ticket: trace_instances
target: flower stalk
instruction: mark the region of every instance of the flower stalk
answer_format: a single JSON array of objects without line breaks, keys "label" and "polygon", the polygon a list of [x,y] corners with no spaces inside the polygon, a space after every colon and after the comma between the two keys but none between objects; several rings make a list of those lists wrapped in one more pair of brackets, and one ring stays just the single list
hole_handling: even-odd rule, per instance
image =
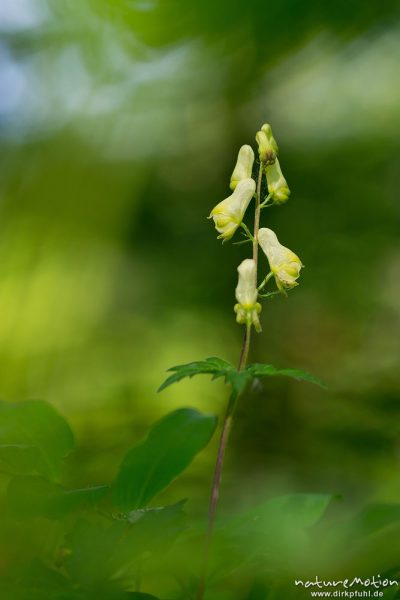
[{"label": "flower stalk", "polygon": [[[260,227],[260,218],[262,207],[283,204],[289,198],[290,192],[277,159],[278,147],[272,133],[271,126],[265,123],[255,136],[258,146],[259,163],[257,183],[252,179],[252,170],[254,154],[250,146],[241,146],[230,184],[232,194],[212,210],[209,218],[213,218],[215,226],[223,241],[229,240],[239,227],[243,228],[248,241],[252,241],[252,259],[245,259],[238,267],[239,281],[236,290],[237,303],[234,308],[238,323],[246,325],[237,371],[245,370],[247,363],[253,326],[257,333],[261,331],[259,316],[261,305],[257,300],[272,297],[276,294],[283,293],[297,285],[297,281],[302,265],[300,260],[293,252],[281,245],[272,230]],[[234,410],[238,399],[238,394],[232,390],[228,403],[222,426],[212,484],[208,515],[208,521],[202,570],[196,600],[203,600],[208,569],[209,558],[220,489],[224,458],[231,429]],[[259,244],[266,255],[271,269],[257,287]],[[242,220],[253,195],[255,199],[253,234]],[[277,291],[259,294],[271,279],[275,280]],[[268,196],[261,202],[261,195],[263,176],[267,178]]]}]

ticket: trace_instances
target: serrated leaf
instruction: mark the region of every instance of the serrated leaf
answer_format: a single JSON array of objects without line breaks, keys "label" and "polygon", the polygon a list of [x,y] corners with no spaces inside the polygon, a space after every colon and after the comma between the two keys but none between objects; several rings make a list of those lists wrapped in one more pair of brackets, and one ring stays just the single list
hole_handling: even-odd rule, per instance
[{"label": "serrated leaf", "polygon": [[74,440],[72,432],[68,424],[49,403],[38,401],[26,401],[18,403],[11,403],[0,401],[0,461],[4,464],[6,469],[16,474],[28,474],[37,473],[53,479],[59,476],[64,457],[74,448]]},{"label": "serrated leaf", "polygon": [[237,396],[242,392],[251,378],[251,375],[244,370],[239,372],[232,364],[218,357],[209,357],[207,359],[173,367],[168,370],[174,372],[164,382],[157,391],[161,391],[172,384],[178,382],[187,377],[191,378],[196,375],[203,374],[208,374],[212,375],[212,380],[223,377],[226,383],[232,386],[233,395]]},{"label": "serrated leaf", "polygon": [[94,506],[99,503],[109,489],[109,486],[99,486],[66,491],[62,486],[47,480],[39,476],[20,476],[10,480],[7,490],[7,500],[10,512],[16,519],[23,519],[35,517],[45,517],[51,519],[59,519],[76,510]]},{"label": "serrated leaf", "polygon": [[280,369],[268,364],[255,363],[247,366],[246,372],[250,373],[253,378],[272,376],[280,376],[289,377],[301,381],[305,381],[319,386],[326,389],[326,385],[322,380],[307,372],[299,369],[294,369],[288,368]]},{"label": "serrated leaf", "polygon": [[124,458],[115,482],[113,486],[113,494],[116,504],[123,510],[128,511],[144,507],[151,499],[181,473],[190,463],[198,452],[204,448],[210,440],[214,432],[217,422],[216,416],[210,415],[205,415],[193,409],[179,409],[169,414],[155,424],[144,441],[131,449]]},{"label": "serrated leaf", "polygon": [[178,382],[187,377],[190,378],[196,375],[203,374],[208,374],[212,375],[214,379],[221,377],[227,378],[232,370],[235,371],[234,367],[228,362],[216,357],[210,357],[203,360],[175,366],[167,370],[174,373],[168,377],[158,389],[159,392],[166,388],[174,383]]}]

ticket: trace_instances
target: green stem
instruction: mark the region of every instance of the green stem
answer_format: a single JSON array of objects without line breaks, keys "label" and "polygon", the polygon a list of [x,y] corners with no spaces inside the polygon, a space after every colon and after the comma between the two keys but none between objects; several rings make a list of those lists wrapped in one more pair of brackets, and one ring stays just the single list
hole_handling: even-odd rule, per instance
[{"label": "green stem", "polygon": [[263,171],[263,163],[261,162],[260,164],[257,184],[256,193],[255,218],[254,218],[253,251],[253,259],[256,265],[256,271],[257,273],[258,257],[258,237],[260,218],[260,205],[261,187]]},{"label": "green stem", "polygon": [[254,244],[254,238],[247,226],[244,222],[241,222],[240,226],[243,228],[246,234],[250,241],[251,240]]},{"label": "green stem", "polygon": [[271,271],[265,278],[262,282],[257,289],[260,291],[264,288],[268,281],[273,277],[273,273]]},{"label": "green stem", "polygon": [[271,198],[271,194],[268,194],[268,195],[260,205],[260,207],[261,209],[267,206],[271,206],[273,205],[273,201],[272,203],[268,205],[268,202]]},{"label": "green stem", "polygon": [[[232,424],[233,414],[237,399],[236,395],[232,393],[229,399],[228,404],[223,423],[217,455],[211,492],[208,515],[208,524],[206,537],[202,571],[197,592],[196,600],[203,600],[208,569],[211,543],[220,489],[224,458],[227,445]],[[258,242],[257,238],[259,229],[260,215],[260,203],[261,187],[263,171],[263,164],[260,162],[256,192],[255,216],[254,221],[254,233],[252,237],[253,245],[253,259],[256,265],[256,282],[257,280],[258,248]],[[246,367],[250,347],[251,335],[251,325],[247,325],[243,341],[238,367],[239,372]]]}]

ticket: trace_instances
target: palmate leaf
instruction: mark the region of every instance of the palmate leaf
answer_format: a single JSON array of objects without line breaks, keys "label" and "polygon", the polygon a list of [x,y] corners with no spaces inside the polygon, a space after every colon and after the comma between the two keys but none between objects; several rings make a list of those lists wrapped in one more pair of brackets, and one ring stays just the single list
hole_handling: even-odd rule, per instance
[{"label": "palmate leaf", "polygon": [[230,363],[217,357],[211,357],[201,361],[197,361],[173,367],[169,369],[173,374],[168,377],[160,387],[158,391],[161,391],[174,383],[176,383],[187,377],[190,378],[196,375],[203,374],[207,374],[212,375],[212,379],[223,377],[226,383],[231,385],[233,394],[237,396],[243,392],[246,386],[251,380],[264,377],[275,376],[283,376],[311,383],[326,388],[324,382],[311,374],[299,369],[294,369],[288,368],[280,369],[268,364],[257,363],[248,365],[244,370],[239,371]]},{"label": "palmate leaf", "polygon": [[199,451],[207,445],[213,435],[218,419],[213,415],[205,415],[196,410],[187,408],[177,410],[167,415],[153,426],[145,440],[134,447],[129,451],[123,460],[118,474],[113,486],[113,494],[116,505],[126,512],[143,507],[160,491],[164,488],[187,467]]},{"label": "palmate leaf", "polygon": [[272,376],[282,376],[292,378],[301,381],[312,383],[326,389],[326,385],[322,380],[307,372],[299,369],[286,368],[282,369],[277,368],[272,365],[257,363],[251,364],[246,368],[246,372],[251,374],[251,378],[258,378]]},{"label": "palmate leaf", "polygon": [[176,383],[187,377],[190,378],[196,375],[205,374],[212,375],[212,380],[223,377],[226,383],[231,385],[236,394],[240,394],[244,389],[246,385],[251,378],[251,374],[244,371],[239,372],[232,364],[218,357],[210,357],[203,360],[172,367],[167,371],[174,372],[163,383],[157,391],[161,391],[174,383]]}]

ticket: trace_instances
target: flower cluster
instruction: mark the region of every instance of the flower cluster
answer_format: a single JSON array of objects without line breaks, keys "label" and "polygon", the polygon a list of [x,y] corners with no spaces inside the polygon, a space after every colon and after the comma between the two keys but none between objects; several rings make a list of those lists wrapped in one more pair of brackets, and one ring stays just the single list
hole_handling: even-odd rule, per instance
[{"label": "flower cluster", "polygon": [[[232,238],[236,231],[242,226],[247,241],[251,241],[253,246],[253,258],[245,258],[238,267],[238,283],[235,294],[237,303],[234,307],[237,322],[248,327],[254,326],[256,331],[261,331],[259,316],[261,309],[259,299],[280,292],[284,294],[289,290],[297,286],[302,264],[298,256],[280,243],[274,231],[266,227],[256,228],[253,236],[243,221],[251,200],[255,197],[255,216],[258,224],[261,209],[267,206],[284,204],[289,198],[290,191],[278,159],[278,147],[269,124],[264,124],[256,134],[255,138],[258,145],[259,166],[258,185],[252,176],[255,158],[252,146],[244,145],[239,150],[237,161],[230,180],[231,195],[214,207],[209,216],[214,222],[219,238],[224,242]],[[258,245],[262,249],[268,260],[270,271],[258,286],[257,283],[257,267]],[[261,293],[270,278],[275,281],[277,292]],[[268,196],[261,202],[260,194],[263,177],[265,177],[268,190]]]}]

